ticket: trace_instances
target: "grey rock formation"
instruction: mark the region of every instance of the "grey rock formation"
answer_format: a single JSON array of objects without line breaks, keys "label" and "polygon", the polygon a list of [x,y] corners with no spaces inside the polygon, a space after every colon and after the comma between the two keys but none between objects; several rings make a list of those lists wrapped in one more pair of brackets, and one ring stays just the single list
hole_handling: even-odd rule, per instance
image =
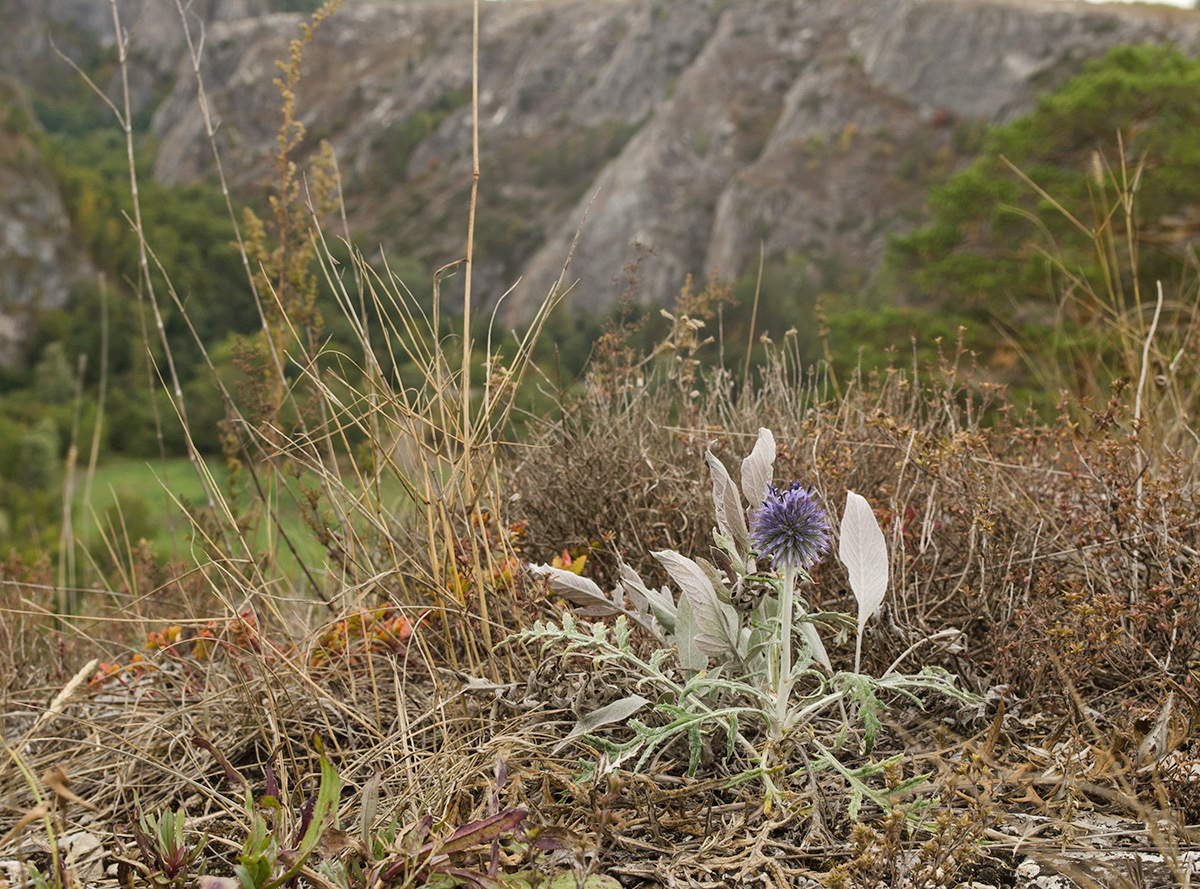
[{"label": "grey rock formation", "polygon": [[[481,229],[486,235],[476,281],[484,299],[494,299],[520,278],[505,304],[508,321],[520,320],[555,286],[582,219],[586,217],[569,271],[576,306],[604,307],[619,293],[613,279],[634,254],[635,241],[658,252],[643,268],[642,299],[668,301],[690,271],[736,278],[754,267],[761,243],[769,255],[797,255],[864,280],[877,266],[888,235],[919,222],[928,180],[968,160],[979,122],[1006,121],[1030,108],[1038,96],[1117,43],[1172,41],[1190,51],[1200,45],[1200,15],[1174,9],[1025,0],[574,0],[485,3],[481,39]],[[349,6],[327,23],[306,55],[298,108],[312,135],[328,136],[342,160],[351,226],[372,243],[440,265],[462,255],[470,171],[470,110],[462,104],[470,73],[470,3],[362,4]],[[278,116],[272,64],[297,32],[299,17],[279,15],[210,27],[204,77],[218,120],[221,151],[236,184],[257,187],[267,172]],[[173,92],[153,120],[160,147],[155,175],[165,182],[191,181],[212,168],[196,107],[194,76],[182,65]],[[606,154],[594,147],[610,133],[635,131]],[[566,186],[549,173],[578,176]]]},{"label": "grey rock formation", "polygon": [[[174,0],[117,0],[117,13],[130,45],[142,59],[150,59],[165,68],[174,67],[185,41],[179,8]],[[33,21],[51,32],[59,28],[73,28],[91,35],[104,47],[114,47],[116,42],[112,5],[106,0],[13,0],[18,6],[25,4]],[[215,22],[235,20],[264,14],[268,7],[266,0],[185,0],[181,4],[198,40],[201,29]]]},{"label": "grey rock formation", "polygon": [[[1200,16],[1171,10],[974,0],[904,0],[885,4],[862,0],[805,0],[796,3],[731,4],[707,49],[680,79],[679,87],[614,164],[591,210],[569,274],[581,302],[600,304],[615,291],[607,281],[628,255],[631,239],[659,250],[659,263],[647,273],[645,291],[654,299],[665,300],[687,272],[718,270],[727,278],[743,274],[755,264],[761,240],[768,255],[794,253],[869,273],[878,266],[889,233],[907,230],[921,216],[924,192],[920,177],[904,169],[910,159],[957,162],[954,124],[1006,121],[1033,107],[1036,97],[1112,46],[1125,43],[1173,41],[1193,51],[1200,43]],[[714,83],[732,87],[741,74],[769,114],[773,89],[785,88],[762,152],[748,159],[703,152],[665,152],[671,144],[720,144],[709,135],[732,126],[747,97],[722,92]],[[560,233],[529,262],[519,301],[529,307],[552,283],[569,248],[569,236]],[[747,71],[730,62],[754,59]],[[572,214],[580,218],[587,206],[582,200]],[[682,201],[699,212],[690,221]]]},{"label": "grey rock formation", "polygon": [[95,274],[82,248],[74,239],[60,193],[30,139],[15,126],[14,109],[27,121],[32,115],[16,84],[0,77],[0,207],[5,208],[0,218],[0,365],[11,366],[18,363],[32,312],[63,305],[74,283]]},{"label": "grey rock formation", "polygon": [[[123,94],[118,70],[113,66],[104,66],[103,74],[97,71],[96,59],[116,57],[116,29],[110,0],[5,0],[0,5],[0,73],[6,73],[26,83],[36,83],[54,93],[56,85],[78,77],[61,55],[86,68],[109,98],[119,103]],[[116,0],[116,10],[129,52],[128,69],[131,107],[135,115],[147,109],[160,98],[167,78],[172,74],[185,48],[185,35],[179,10],[182,5],[196,40],[214,22],[260,15],[266,11],[268,0],[183,0],[178,6],[175,0]]]}]

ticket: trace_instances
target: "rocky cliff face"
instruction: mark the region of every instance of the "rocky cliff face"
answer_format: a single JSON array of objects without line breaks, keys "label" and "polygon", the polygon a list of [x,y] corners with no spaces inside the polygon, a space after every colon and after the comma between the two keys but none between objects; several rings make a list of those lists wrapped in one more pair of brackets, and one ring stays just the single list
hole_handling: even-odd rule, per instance
[{"label": "rocky cliff face", "polygon": [[40,309],[57,307],[65,301],[73,284],[94,274],[85,252],[72,236],[69,221],[56,183],[47,171],[27,130],[33,114],[21,90],[13,81],[0,77],[0,207],[4,207],[0,222],[0,366],[19,364],[26,331],[30,329],[30,315]]},{"label": "rocky cliff face", "polygon": [[[576,306],[603,307],[617,296],[613,278],[633,255],[634,240],[658,253],[643,269],[643,298],[665,302],[690,271],[736,277],[754,266],[762,243],[768,255],[802,257],[842,282],[868,277],[879,261],[887,235],[919,221],[926,182],[969,157],[980,123],[1011,119],[1084,63],[1117,43],[1173,41],[1190,51],[1200,46],[1200,14],[1163,8],[1001,0],[572,0],[484,3],[480,65],[483,154],[478,281],[492,300],[521,279],[504,304],[511,320],[523,316],[554,286],[581,221],[586,216],[570,270]],[[441,264],[462,255],[470,171],[470,3],[362,4],[346,7],[325,25],[307,53],[298,106],[312,136],[328,137],[340,156],[352,229],[367,243]],[[209,27],[204,80],[218,119],[225,167],[244,188],[261,183],[279,116],[272,66],[297,31],[298,16],[276,15]],[[160,148],[155,175],[165,181],[188,181],[207,174],[212,163],[195,104],[195,81],[185,65],[153,124]]]},{"label": "rocky cliff face", "polygon": [[[59,52],[86,69],[111,99],[121,99],[119,72],[111,62],[116,58],[116,35],[112,4],[106,0],[5,0],[0,5],[0,73],[6,73],[27,84],[39,86],[43,92],[61,92],[64,82],[78,88],[68,64],[59,57]],[[129,47],[129,74],[131,103],[135,116],[161,98],[164,84],[173,73],[185,48],[185,37],[176,0],[116,0],[116,10]],[[196,40],[212,22],[262,15],[266,10],[268,0],[186,0],[182,4]]]},{"label": "rocky cliff face", "polygon": [[[921,217],[926,182],[970,156],[975,121],[1005,121],[1031,108],[1037,96],[1079,69],[1084,61],[1119,43],[1171,40],[1196,48],[1200,16],[1069,4],[901,0],[884,4],[865,0],[812,0],[796,3],[730,5],[704,51],[680,78],[678,87],[607,172],[609,180],[591,209],[571,272],[583,299],[602,299],[611,270],[620,267],[632,236],[659,250],[659,262],[648,271],[647,291],[661,298],[679,286],[680,272],[717,269],[730,278],[752,269],[762,243],[767,255],[796,254],[825,269],[827,288],[853,283],[878,267],[888,233],[907,230]],[[537,299],[567,253],[568,238],[552,237],[528,266],[525,299]],[[759,98],[765,139],[759,152],[746,156],[728,148],[729,133],[744,129],[751,96]],[[666,184],[675,201],[651,198],[654,187]]]},{"label": "rocky cliff face", "polygon": [[[14,39],[18,34],[9,34],[2,42],[5,57],[22,57],[49,50],[52,55],[51,39],[60,44],[74,36],[86,35],[104,47],[114,47],[116,40],[112,5],[106,0],[6,0],[5,20],[20,29],[21,39]],[[142,60],[149,60],[166,68],[173,68],[185,41],[178,7],[174,0],[118,0],[116,7],[123,31],[128,35],[133,52]],[[198,39],[201,30],[208,24],[264,14],[269,6],[266,0],[186,0],[182,4]]]},{"label": "rocky cliff face", "polygon": [[[682,0],[631,3],[607,0],[484,3],[481,42],[481,132],[486,144],[481,189],[479,279],[492,298],[501,293],[552,229],[577,226],[569,209],[636,130],[653,117],[681,74],[694,62],[717,24],[717,3]],[[465,238],[470,162],[471,5],[465,2],[348,5],[327,22],[305,54],[305,76],[298,90],[298,108],[312,138],[328,137],[337,151],[345,180],[351,227],[369,244],[382,244],[389,252],[416,255],[434,268],[461,255]],[[287,40],[298,34],[298,17],[280,15],[212,28],[203,77],[220,122],[219,140],[224,162],[239,184],[257,187],[272,168],[267,158],[279,123],[279,95],[271,81]],[[195,105],[195,77],[181,70],[176,90],[154,118],[159,151],[155,175],[165,182],[188,181],[211,169],[212,158]]]}]

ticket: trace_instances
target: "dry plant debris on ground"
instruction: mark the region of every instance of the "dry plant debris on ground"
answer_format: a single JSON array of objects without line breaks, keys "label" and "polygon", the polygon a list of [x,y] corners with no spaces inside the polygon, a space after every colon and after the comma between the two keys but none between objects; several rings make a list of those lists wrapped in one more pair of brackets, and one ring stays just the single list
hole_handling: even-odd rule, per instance
[{"label": "dry plant debris on ground", "polygon": [[[1192,880],[1200,799],[1200,758],[1193,735],[1200,573],[1194,464],[1141,432],[1118,401],[1047,426],[960,382],[952,367],[919,381],[899,372],[852,381],[840,398],[824,398],[790,380],[781,364],[752,399],[715,384],[668,426],[652,386],[592,392],[503,465],[504,483],[516,491],[523,561],[550,561],[612,577],[614,553],[654,577],[648,551],[666,544],[704,554],[712,521],[702,454],[709,441],[737,455],[759,423],[775,425],[781,475],[811,481],[830,505],[851,488],[871,499],[890,543],[893,581],[884,613],[871,629],[863,671],[878,674],[896,656],[947,626],[962,632],[925,646],[924,661],[948,668],[981,696],[978,706],[892,701],[877,748],[867,758],[853,735],[842,748],[846,768],[898,759],[871,779],[882,794],[920,774],[928,777],[887,809],[868,800],[853,821],[839,773],[804,769],[815,739],[830,743],[841,721],[815,722],[785,742],[778,782],[784,804],[766,813],[759,782],[734,780],[746,766],[714,731],[691,778],[686,743],[668,744],[639,772],[590,770],[596,755],[579,741],[560,746],[582,715],[634,691],[637,677],[595,664],[584,654],[501,644],[491,654],[496,675],[452,666],[448,646],[479,630],[478,616],[437,603],[386,598],[333,615],[300,609],[288,623],[269,589],[247,591],[242,608],[222,613],[202,593],[216,572],[143,565],[142,598],[112,592],[110,611],[59,623],[51,616],[44,566],[5,566],[4,605],[0,876],[10,886],[29,885],[31,864],[53,885],[170,885],[136,845],[137,814],[185,812],[185,843],[209,840],[186,876],[228,877],[253,821],[245,792],[294,835],[327,756],[341,782],[335,817],[297,873],[301,884],[331,887],[329,863],[357,861],[370,876],[370,842],[396,825],[386,849],[395,885],[489,885],[489,873],[525,881],[610,877],[627,886],[1173,886]],[[491,573],[493,613],[513,615],[491,638],[569,609],[526,573]],[[845,583],[831,559],[814,571],[820,606],[845,610]],[[628,499],[607,497],[599,480],[616,474]],[[269,788],[280,806],[261,806]],[[232,782],[222,760],[247,782]]]}]

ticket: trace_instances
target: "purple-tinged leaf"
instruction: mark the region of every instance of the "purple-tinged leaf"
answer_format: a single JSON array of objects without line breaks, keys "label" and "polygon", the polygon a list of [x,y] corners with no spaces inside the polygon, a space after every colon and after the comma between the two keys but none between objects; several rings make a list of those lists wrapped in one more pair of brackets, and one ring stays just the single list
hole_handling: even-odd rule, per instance
[{"label": "purple-tinged leaf", "polygon": [[300,819],[293,840],[293,846],[297,847],[299,846],[313,819],[313,815],[317,800],[316,796],[312,795],[301,805],[300,812]]},{"label": "purple-tinged leaf", "polygon": [[444,844],[437,845],[431,850],[440,855],[447,855],[489,842],[514,829],[528,814],[522,810],[511,809],[504,812],[460,826]]},{"label": "purple-tinged leaf", "polygon": [[372,828],[377,810],[382,776],[382,768],[377,764],[364,786],[361,798],[361,823],[363,848],[369,852],[372,848]]},{"label": "purple-tinged leaf", "polygon": [[335,812],[340,796],[340,777],[324,752],[317,738],[314,745],[318,750],[321,775],[315,802],[295,853],[295,861],[286,869],[284,873],[268,883],[265,889],[271,889],[291,882],[299,873],[325,832],[327,822]]},{"label": "purple-tinged leaf", "polygon": [[144,817],[139,804],[135,803],[134,812],[137,820],[130,824],[130,829],[144,861],[149,866],[154,866],[156,859],[151,838],[141,827],[139,821]]},{"label": "purple-tinged leaf", "polygon": [[424,842],[429,835],[433,822],[433,817],[430,815],[425,815],[419,820],[405,836],[406,844],[411,841],[412,843],[411,848],[416,849],[420,848],[420,844]]},{"label": "purple-tinged leaf", "polygon": [[224,755],[219,751],[206,738],[196,736],[191,739],[194,745],[209,752],[222,768],[229,783],[246,786],[247,782],[239,772],[232,767]]},{"label": "purple-tinged leaf", "polygon": [[390,863],[381,864],[375,869],[378,877],[367,882],[367,886],[384,885],[399,881],[407,876],[414,867],[415,861],[408,855],[402,854]]},{"label": "purple-tinged leaf", "polygon": [[437,871],[455,878],[485,889],[512,889],[512,884],[495,877],[491,877],[461,868],[445,868]]}]

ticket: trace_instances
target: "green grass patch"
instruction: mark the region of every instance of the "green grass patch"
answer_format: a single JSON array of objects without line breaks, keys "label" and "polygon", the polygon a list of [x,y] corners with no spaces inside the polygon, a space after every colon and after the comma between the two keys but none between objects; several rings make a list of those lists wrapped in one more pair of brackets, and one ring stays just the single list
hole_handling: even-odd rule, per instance
[{"label": "green grass patch", "polygon": [[[84,478],[78,479],[73,504],[77,539],[101,560],[112,558],[105,537],[122,555],[143,539],[148,540],[157,559],[188,558],[204,544],[187,512],[207,509],[206,494],[194,468],[185,457],[153,462],[130,458],[115,458],[98,466],[86,503]],[[301,487],[317,487],[317,476],[305,473],[300,480],[281,484],[277,474],[265,482],[273,516],[262,515],[263,506],[258,505],[260,519],[249,523],[248,542],[253,551],[275,553],[283,573],[294,578],[299,572],[300,560],[311,569],[322,567],[325,553],[303,516]],[[227,471],[222,461],[213,459],[206,464],[220,492],[227,491]],[[381,492],[388,507],[393,509],[401,496],[399,483],[384,484]],[[281,533],[286,535],[296,553],[279,539]]]},{"label": "green grass patch", "polygon": [[[179,506],[179,502],[204,503],[204,493],[193,467],[185,457],[153,462],[136,458],[115,458],[98,465],[89,494],[84,477],[77,479],[73,505],[78,539],[93,550],[104,546],[100,529],[106,534],[114,533],[122,549],[143,539],[149,540],[158,556],[169,557],[186,551],[192,535],[191,524]],[[225,483],[225,469],[215,460],[209,468],[220,485]]]}]

